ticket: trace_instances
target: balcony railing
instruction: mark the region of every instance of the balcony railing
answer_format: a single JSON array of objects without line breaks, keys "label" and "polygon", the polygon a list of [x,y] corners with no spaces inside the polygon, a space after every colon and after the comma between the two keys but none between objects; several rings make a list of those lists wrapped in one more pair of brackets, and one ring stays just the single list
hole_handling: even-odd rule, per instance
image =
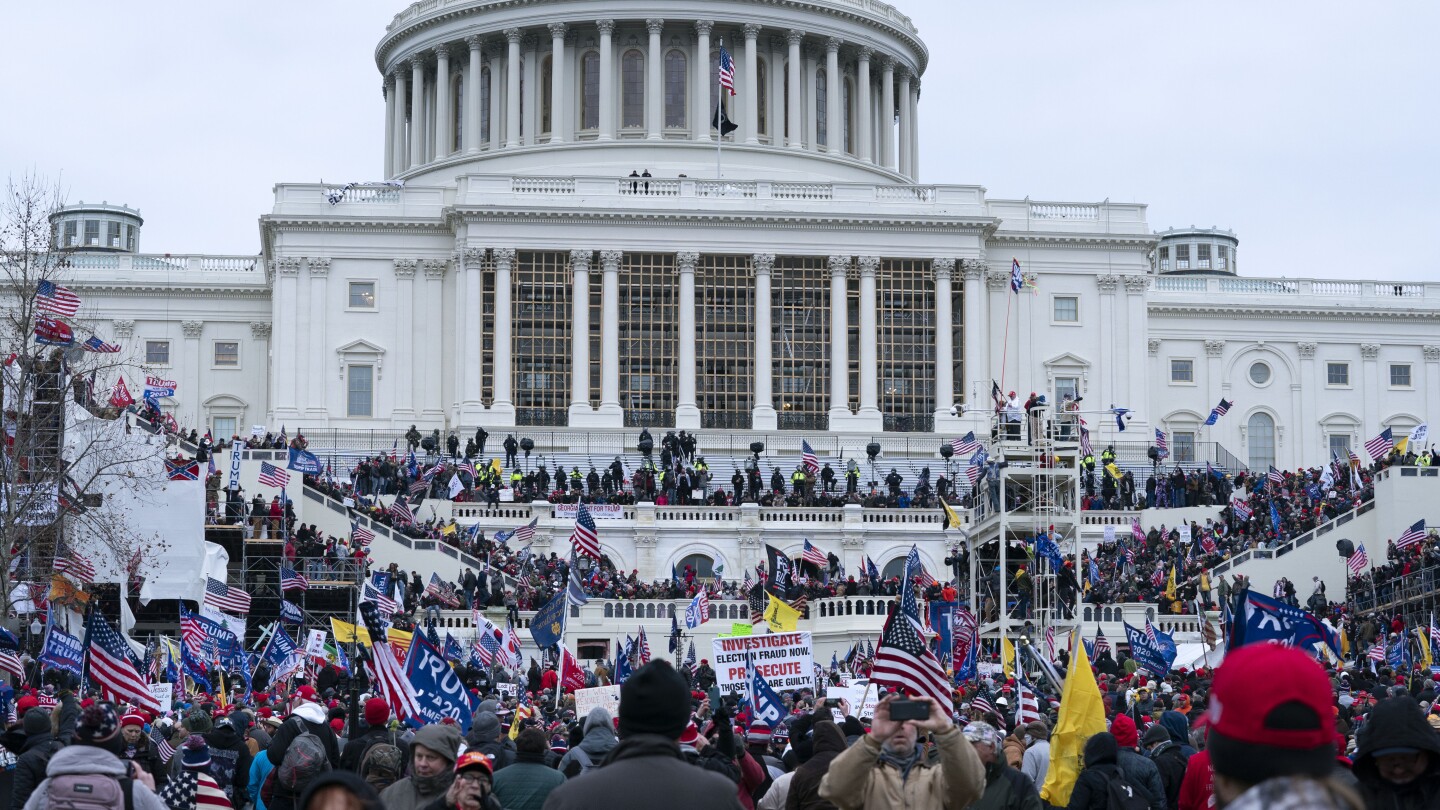
[{"label": "balcony railing", "polygon": [[1155,278],[1155,291],[1162,293],[1184,293],[1209,294],[1226,293],[1269,296],[1343,298],[1377,302],[1434,298],[1440,297],[1440,284],[1407,282],[1383,282],[1352,280],[1239,278],[1220,276],[1170,276],[1162,275]]}]

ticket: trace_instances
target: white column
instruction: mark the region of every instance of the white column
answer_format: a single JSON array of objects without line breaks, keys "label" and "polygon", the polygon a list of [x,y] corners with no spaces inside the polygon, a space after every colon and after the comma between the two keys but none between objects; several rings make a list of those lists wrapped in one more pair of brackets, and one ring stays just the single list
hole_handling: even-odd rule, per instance
[{"label": "white column", "polygon": [[[182,368],[179,378],[182,384],[192,385],[197,393],[202,389],[200,380],[201,350],[201,340],[204,322],[200,320],[186,320],[181,322],[182,331],[184,336]],[[199,425],[201,416],[199,397],[187,397],[184,401],[184,409],[176,408],[177,419],[181,424],[188,423],[193,426]]]},{"label": "white column", "polygon": [[424,381],[420,405],[423,419],[432,424],[444,422],[442,365],[443,343],[443,286],[449,263],[447,259],[431,259],[423,262],[425,278],[422,312],[426,324],[424,347],[416,347],[423,357]]},{"label": "white column", "polygon": [[804,126],[801,116],[801,77],[803,69],[801,58],[801,42],[804,36],[802,32],[793,29],[787,32],[788,54],[788,66],[787,75],[788,87],[787,126],[789,134],[789,147],[797,149],[804,149]]},{"label": "white column", "polygon": [[881,166],[892,171],[896,168],[895,157],[895,145],[894,118],[895,108],[894,85],[894,71],[895,65],[893,59],[886,57],[881,61],[882,73],[881,114],[880,122],[881,132]]},{"label": "white column", "polygon": [[469,49],[467,69],[464,77],[463,88],[466,98],[464,132],[464,148],[467,153],[476,153],[480,150],[481,132],[481,85],[483,73],[482,39],[478,36],[469,36],[465,41]]},{"label": "white column", "polygon": [[[397,291],[396,304],[396,346],[411,346],[415,345],[414,324],[414,279],[417,262],[412,259],[393,259]],[[404,357],[397,362],[392,373],[395,381],[395,405],[393,417],[407,419],[414,418],[413,396],[416,384],[413,357]]]},{"label": "white column", "polygon": [[411,69],[411,128],[409,166],[414,167],[423,165],[425,161],[424,114],[424,63],[422,57],[416,56],[410,61]]},{"label": "white column", "polygon": [[745,143],[758,144],[758,67],[757,38],[762,26],[755,24],[748,24],[743,27],[745,45],[742,99],[745,106],[741,122]]},{"label": "white column", "polygon": [[873,162],[871,143],[872,120],[871,115],[871,87],[870,64],[873,49],[863,46],[859,51],[857,67],[856,96],[856,154],[862,161]]},{"label": "white column", "polygon": [[819,152],[818,133],[818,120],[816,98],[817,77],[819,66],[815,46],[808,45],[802,49],[803,60],[801,117],[804,122],[804,134],[808,150],[815,152]]},{"label": "white column", "polygon": [[538,37],[534,33],[523,36],[521,45],[523,57],[523,74],[521,96],[521,145],[532,146],[539,143],[539,107],[543,95],[539,83],[541,54]]},{"label": "white column", "polygon": [[589,269],[593,251],[581,249],[574,249],[569,252],[573,276],[572,305],[572,372],[570,406],[571,415],[592,413],[589,399],[590,383]]},{"label": "white column", "polygon": [[600,36],[599,55],[599,106],[598,115],[599,133],[596,140],[605,141],[613,140],[615,136],[616,107],[615,88],[615,74],[616,68],[613,53],[613,41],[614,19],[602,19],[596,21]]},{"label": "white column", "polygon": [[453,132],[450,86],[449,51],[448,46],[442,45],[434,49],[437,59],[436,76],[434,156],[436,160],[446,157],[452,152]]},{"label": "white column", "polygon": [[505,148],[516,148],[520,146],[521,129],[520,124],[521,105],[520,100],[521,54],[520,45],[522,34],[519,28],[511,28],[504,31],[508,46],[508,54],[506,72],[506,113],[505,117],[506,131]]},{"label": "white column", "polygon": [[989,360],[988,317],[989,306],[985,262],[977,259],[965,259],[962,263],[964,277],[963,300],[965,315],[963,326],[964,341],[961,347],[962,357],[962,395],[969,406],[984,414],[990,388],[991,374]]},{"label": "white column", "polygon": [[478,268],[483,256],[483,249],[465,248],[457,253],[457,270],[452,294],[450,298],[453,314],[451,379],[453,383],[452,415],[456,424],[469,423],[465,417],[467,392],[471,389],[471,374],[475,376],[477,391],[479,374],[478,362],[479,346],[472,327],[474,315],[468,308],[467,293],[467,280],[472,266]]},{"label": "white column", "polygon": [[676,427],[680,429],[699,429],[701,425],[701,414],[697,404],[696,387],[696,340],[695,271],[699,256],[697,252],[682,251],[676,254],[676,264],[679,277],[678,318],[678,391],[676,415]]},{"label": "white column", "polygon": [[1158,418],[1151,419],[1150,415],[1145,369],[1145,360],[1148,338],[1146,304],[1146,294],[1150,281],[1149,275],[1125,276],[1127,297],[1125,303],[1129,334],[1128,344],[1129,356],[1128,384],[1130,401],[1136,404],[1128,407],[1135,408],[1141,416],[1136,421],[1158,423]]},{"label": "white column", "polygon": [[883,429],[883,421],[878,404],[878,375],[877,352],[878,347],[876,277],[880,260],[879,256],[859,256],[857,262],[859,267],[858,340],[859,364],[859,416],[872,420]]},{"label": "white column", "polygon": [[602,353],[600,414],[623,422],[623,410],[620,403],[619,382],[619,294],[618,268],[623,256],[622,250],[601,250],[600,255],[603,275],[602,279],[601,348]]},{"label": "white column", "polygon": [[297,297],[300,262],[298,258],[287,257],[273,260],[274,286],[273,307],[276,311],[273,346],[291,347],[274,353],[272,360],[275,400],[272,408],[277,421],[287,419],[294,421],[300,417],[297,399],[297,352],[292,350],[298,343],[298,312]]},{"label": "white column", "polygon": [[564,39],[567,28],[565,23],[552,23],[548,26],[552,39],[551,113],[551,126],[550,143],[564,143],[564,117],[563,112],[566,108],[564,95],[566,86],[565,51]]},{"label": "white column", "polygon": [[[1425,369],[1425,397],[1424,404],[1426,414],[1435,413],[1440,404],[1440,346],[1432,344],[1422,345],[1422,353]],[[1305,381],[1308,383],[1315,378],[1311,376]]]},{"label": "white column", "polygon": [[395,126],[396,107],[395,102],[395,84],[393,76],[386,76],[383,86],[383,93],[386,103],[386,121],[384,147],[384,175],[387,179],[394,175]]},{"label": "white column", "polygon": [[911,88],[911,75],[908,69],[901,69],[899,77],[899,89],[898,94],[900,122],[899,127],[899,151],[898,162],[899,172],[907,177],[913,177],[912,161],[913,157],[910,130],[913,123],[911,116],[910,98]]},{"label": "white column", "polygon": [[830,362],[830,404],[831,430],[837,426],[837,420],[851,415],[848,402],[849,389],[848,368],[848,313],[846,289],[846,279],[850,264],[850,256],[831,256],[828,260],[830,272],[830,326],[832,343]]},{"label": "white column", "polygon": [[843,155],[845,146],[842,115],[844,108],[844,77],[840,74],[838,52],[844,40],[832,37],[827,40],[826,47],[827,101],[827,152]]},{"label": "white column", "polygon": [[488,148],[491,152],[502,147],[502,100],[504,96],[501,83],[503,74],[501,52],[498,42],[491,45],[490,58],[490,87],[489,110],[489,125],[486,134],[488,141]]},{"label": "white column", "polygon": [[773,370],[772,349],[771,274],[775,259],[774,254],[754,254],[751,259],[755,277],[755,353],[754,402],[751,430],[776,430],[778,426],[777,415],[773,405],[772,374]]},{"label": "white column", "polygon": [[936,340],[936,370],[935,374],[936,398],[934,414],[937,427],[943,419],[949,418],[949,410],[955,402],[953,366],[954,362],[953,347],[952,276],[957,261],[952,258],[936,258],[931,261],[935,284]]},{"label": "white column", "polygon": [[328,297],[328,276],[331,260],[327,258],[309,258],[308,262],[310,305],[307,310],[310,323],[309,350],[313,365],[306,374],[309,391],[306,404],[307,416],[323,421],[328,417],[325,399],[325,380],[322,372],[321,347],[326,344],[327,316],[330,309]]},{"label": "white column", "polygon": [[646,24],[649,36],[646,60],[647,75],[646,80],[646,119],[647,139],[658,140],[663,137],[663,76],[662,67],[663,57],[661,39],[664,23],[663,19],[651,18],[646,20]]},{"label": "white column", "polygon": [[[512,331],[512,282],[511,273],[516,254],[515,248],[494,248],[493,253],[495,268],[495,312],[493,336],[493,384],[494,396],[489,412],[503,420],[508,419],[508,424],[513,424],[515,411],[512,399],[512,373],[511,369]],[[479,286],[477,276],[471,275],[467,282],[467,288]]]},{"label": "white column", "polygon": [[770,83],[767,89],[769,106],[768,113],[770,144],[782,148],[785,144],[784,131],[787,111],[785,104],[785,90],[787,80],[784,65],[786,44],[784,37],[772,36],[768,38],[770,49],[768,78]]},{"label": "white column", "polygon": [[717,65],[712,63],[710,55],[710,36],[714,23],[709,20],[699,20],[694,23],[697,35],[694,62],[694,78],[692,94],[693,100],[692,104],[694,124],[692,128],[695,140],[711,142],[710,123],[715,111],[710,106],[712,83],[719,83],[716,75]]},{"label": "white column", "polygon": [[397,70],[394,75],[395,95],[395,106],[396,110],[392,159],[392,175],[403,173],[409,164],[409,157],[407,135],[407,99],[408,81],[402,70]]},{"label": "white column", "polygon": [[[471,323],[479,323],[482,311],[482,288],[481,265],[484,251],[472,250],[466,252],[464,295],[463,299],[466,316],[460,339],[464,347],[465,367],[463,378],[464,383],[462,416],[469,425],[469,415],[477,415],[482,411],[481,374],[482,350],[480,329],[468,328]],[[496,341],[493,354],[498,355],[503,351],[508,357],[510,346],[508,338],[504,344],[499,343],[499,323],[501,319],[499,288],[497,283],[495,325],[494,337]],[[510,306],[503,309],[507,333],[509,328]],[[498,392],[498,381],[495,388]]]},{"label": "white column", "polygon": [[911,176],[912,180],[919,180],[919,136],[918,103],[920,92],[920,77],[916,75],[910,97],[910,134]]}]

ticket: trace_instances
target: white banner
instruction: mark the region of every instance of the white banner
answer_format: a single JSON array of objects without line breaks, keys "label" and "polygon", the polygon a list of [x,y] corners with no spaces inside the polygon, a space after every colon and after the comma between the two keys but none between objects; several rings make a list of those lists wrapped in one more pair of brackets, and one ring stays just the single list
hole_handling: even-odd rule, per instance
[{"label": "white banner", "polygon": [[172,706],[174,685],[170,683],[153,683],[148,686],[164,712],[169,712]]},{"label": "white banner", "polygon": [[202,604],[201,611],[202,616],[216,622],[230,631],[243,643],[246,631],[246,619],[234,617],[207,605]]},{"label": "white banner", "polygon": [[1191,543],[1191,525],[1183,522],[1177,526],[1179,537],[1179,542],[1183,548]]},{"label": "white banner", "polygon": [[327,636],[327,632],[322,629],[309,630],[305,651],[307,656],[325,658],[325,644]]},{"label": "white banner", "polygon": [[846,699],[850,704],[853,715],[858,718],[873,717],[875,708],[878,702],[878,689],[873,688],[867,680],[861,679],[847,687],[828,686],[826,690],[827,706],[838,708],[840,699]]},{"label": "white banner", "polygon": [[812,640],[809,631],[760,635],[716,638],[712,641],[714,665],[717,676],[717,686],[723,694],[744,694],[746,690],[746,653],[750,653],[760,674],[777,693],[814,687],[815,676],[813,667]]},{"label": "white banner", "polygon": [[595,706],[604,706],[610,713],[612,718],[618,717],[620,698],[620,687],[616,685],[605,686],[575,690],[576,717],[584,718]]},{"label": "white banner", "polygon": [[232,445],[228,488],[233,491],[239,489],[240,485],[240,476],[242,456],[242,443],[237,441]]},{"label": "white banner", "polygon": [[[58,516],[58,484],[18,485],[14,486],[15,500],[13,507],[16,513],[15,521],[18,525],[35,526],[46,526],[54,523]],[[8,511],[12,507],[8,502],[9,489],[0,488],[0,511]]]},{"label": "white banner", "polygon": [[1112,544],[1116,542],[1116,527],[1113,525],[1106,525],[1104,528],[1104,544]]},{"label": "white banner", "polygon": [[263,438],[267,431],[265,425],[252,425],[251,430],[251,436],[254,438]]},{"label": "white banner", "polygon": [[502,682],[495,685],[498,693],[503,699],[514,698],[518,697],[518,684],[512,683],[506,683]]},{"label": "white banner", "polygon": [[[587,509],[594,519],[624,519],[623,506],[618,504],[588,504]],[[570,504],[560,503],[555,505],[554,517],[563,519],[574,520],[577,513],[577,504]]]}]

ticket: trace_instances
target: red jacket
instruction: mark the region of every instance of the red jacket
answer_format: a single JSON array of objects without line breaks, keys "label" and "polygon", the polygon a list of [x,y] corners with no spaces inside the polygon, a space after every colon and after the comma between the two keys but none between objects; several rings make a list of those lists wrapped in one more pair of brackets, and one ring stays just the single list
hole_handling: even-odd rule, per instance
[{"label": "red jacket", "polygon": [[1208,810],[1214,806],[1213,793],[1213,775],[1208,751],[1200,751],[1189,758],[1185,775],[1182,781],[1178,798],[1178,810]]},{"label": "red jacket", "polygon": [[741,804],[747,810],[754,810],[754,805],[752,793],[767,780],[768,774],[764,766],[755,759],[747,750],[738,762],[742,776],[738,791],[738,797]]},{"label": "red jacket", "polygon": [[553,690],[558,681],[558,673],[552,669],[547,669],[542,675],[541,681],[542,689],[549,690]]}]

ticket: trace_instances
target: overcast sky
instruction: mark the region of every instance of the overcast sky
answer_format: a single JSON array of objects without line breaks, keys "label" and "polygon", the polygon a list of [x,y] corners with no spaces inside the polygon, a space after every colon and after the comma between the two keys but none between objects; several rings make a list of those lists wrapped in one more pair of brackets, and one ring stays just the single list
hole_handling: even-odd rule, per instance
[{"label": "overcast sky", "polygon": [[[1194,225],[1232,228],[1240,238],[1240,266],[1246,275],[1435,279],[1433,237],[1440,222],[1440,95],[1439,2],[1374,1],[1361,4],[1313,0],[1212,0],[1208,2],[1089,0],[899,0],[932,50],[921,101],[922,182],[984,185],[992,197],[1148,202],[1151,228]],[[258,253],[257,217],[271,209],[275,182],[380,180],[384,107],[372,51],[399,0],[250,0],[244,3],[70,1],[20,4],[6,15],[0,172],[60,176],[69,200],[124,202],[143,211],[145,252]]]}]

